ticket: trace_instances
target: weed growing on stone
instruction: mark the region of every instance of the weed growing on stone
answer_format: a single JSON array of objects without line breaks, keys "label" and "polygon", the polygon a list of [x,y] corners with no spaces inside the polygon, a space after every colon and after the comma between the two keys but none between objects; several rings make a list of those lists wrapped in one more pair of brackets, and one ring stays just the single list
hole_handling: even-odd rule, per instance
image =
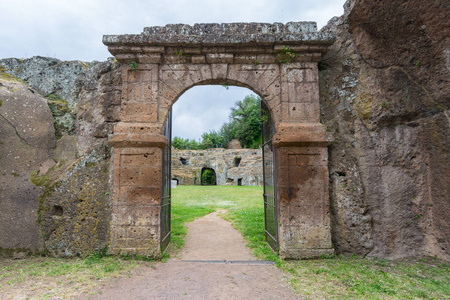
[{"label": "weed growing on stone", "polygon": [[280,55],[279,60],[280,63],[289,63],[298,55],[288,46],[283,46],[282,50],[280,51],[279,52]]},{"label": "weed growing on stone", "polygon": [[130,64],[132,71],[137,71],[138,69],[138,65],[136,61],[132,61]]}]

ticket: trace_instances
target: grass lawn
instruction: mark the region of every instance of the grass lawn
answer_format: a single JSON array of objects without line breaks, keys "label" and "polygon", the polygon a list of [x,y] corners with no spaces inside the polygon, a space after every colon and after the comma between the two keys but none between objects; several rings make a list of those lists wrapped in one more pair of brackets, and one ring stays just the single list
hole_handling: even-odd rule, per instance
[{"label": "grass lawn", "polygon": [[30,257],[20,260],[15,260],[0,258],[0,299],[71,299],[82,292],[88,296],[92,289],[102,286],[107,279],[118,277],[128,276],[135,267],[141,265],[146,265],[151,266],[151,262],[145,261],[140,261],[118,257],[109,256],[105,257],[98,257],[94,256],[86,259],[77,258],[67,259],[62,258],[40,257]]}]

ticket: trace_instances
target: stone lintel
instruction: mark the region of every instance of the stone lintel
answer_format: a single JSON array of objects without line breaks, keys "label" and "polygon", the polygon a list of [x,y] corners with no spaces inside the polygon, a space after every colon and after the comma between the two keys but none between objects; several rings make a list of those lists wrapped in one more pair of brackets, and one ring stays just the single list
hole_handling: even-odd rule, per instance
[{"label": "stone lintel", "polygon": [[159,53],[177,53],[181,55],[186,54],[239,53],[246,52],[276,54],[283,50],[283,46],[287,46],[293,51],[300,53],[326,53],[337,37],[332,34],[317,31],[317,26],[315,22],[290,22],[286,24],[278,23],[252,23],[196,24],[192,26],[184,24],[170,24],[162,27],[158,26],[145,28],[141,34],[109,35],[103,36],[103,43],[108,46],[108,50],[114,55],[119,55],[121,60],[127,59],[132,61],[138,54]]},{"label": "stone lintel", "polygon": [[277,126],[277,131],[273,138],[273,143],[275,147],[286,147],[309,146],[313,146],[326,147],[330,145],[334,140],[332,136],[326,131],[326,127],[320,123],[281,123]]},{"label": "stone lintel", "polygon": [[167,139],[165,136],[158,134],[138,134],[120,133],[116,133],[109,136],[109,144],[114,147],[118,148],[135,147],[153,147],[164,148],[168,143]]}]

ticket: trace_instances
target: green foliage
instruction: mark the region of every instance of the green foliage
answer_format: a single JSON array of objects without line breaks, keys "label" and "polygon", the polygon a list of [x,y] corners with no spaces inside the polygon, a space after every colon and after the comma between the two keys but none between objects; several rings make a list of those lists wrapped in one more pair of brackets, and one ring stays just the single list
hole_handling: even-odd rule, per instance
[{"label": "green foliage", "polygon": [[[73,135],[75,131],[75,124],[73,120],[75,116],[72,111],[67,101],[61,98],[53,92],[45,96],[48,105],[54,118],[54,122],[55,134],[56,138],[59,139],[66,133],[70,135]],[[72,120],[73,122],[69,122],[68,120]]]},{"label": "green foliage", "polygon": [[130,64],[132,71],[137,71],[138,69],[138,65],[136,61],[132,61]]},{"label": "green foliage", "polygon": [[212,130],[208,133],[203,133],[202,138],[202,143],[200,144],[200,148],[202,149],[217,148],[225,148],[227,144],[228,141],[220,134],[220,130],[219,132]]},{"label": "green foliage", "polygon": [[288,46],[283,46],[282,50],[280,51],[279,52],[280,55],[279,60],[280,63],[290,63],[292,59],[293,59],[298,55]]},{"label": "green foliage", "polygon": [[389,106],[389,105],[386,101],[382,101],[381,106],[384,108],[388,108]]},{"label": "green foliage", "polygon": [[204,185],[214,185],[216,181],[216,178],[215,173],[213,170],[209,169],[205,169],[202,173],[201,180],[201,184]]},{"label": "green foliage", "polygon": [[49,188],[52,184],[52,178],[50,174],[43,175],[39,175],[39,170],[34,170],[30,175],[30,182],[34,184],[36,186],[43,186],[47,188]]},{"label": "green foliage", "polygon": [[244,148],[259,148],[261,139],[261,130],[260,107],[261,98],[253,95],[248,95],[241,101],[236,102],[235,107],[231,109],[231,117],[236,123],[236,132],[235,136],[239,141]]},{"label": "green foliage", "polygon": [[196,150],[200,149],[200,146],[198,142],[193,139],[192,140],[188,139],[184,139],[179,137],[174,137],[172,140],[172,146],[177,149],[182,150],[190,149],[191,150]]}]

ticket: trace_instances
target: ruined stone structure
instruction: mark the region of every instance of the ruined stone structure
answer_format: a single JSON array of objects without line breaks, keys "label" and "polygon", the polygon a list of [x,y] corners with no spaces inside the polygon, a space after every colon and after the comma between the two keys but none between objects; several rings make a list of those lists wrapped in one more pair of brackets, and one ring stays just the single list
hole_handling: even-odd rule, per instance
[{"label": "ruined stone structure", "polygon": [[172,150],[172,179],[176,180],[179,185],[200,185],[201,181],[201,172],[203,168],[210,168],[216,173],[216,185],[232,185],[255,186],[261,186],[263,183],[263,177],[262,154],[261,149],[220,149],[196,150]]},{"label": "ruined stone structure", "polygon": [[243,23],[223,24],[172,25],[145,28],[143,33],[136,35],[104,36],[103,42],[123,66],[121,122],[116,127],[109,143],[114,147],[114,190],[110,245],[109,250],[114,253],[135,253],[143,255],[160,255],[160,219],[162,184],[162,148],[167,145],[164,129],[171,107],[184,92],[193,86],[211,84],[225,84],[247,87],[259,95],[268,108],[275,125],[274,144],[276,148],[276,190],[279,248],[282,257],[299,258],[313,257],[334,252],[331,242],[328,189],[328,156],[327,147],[331,141],[320,121],[318,74],[317,64],[334,40],[332,35],[317,32],[315,23],[309,22],[282,24]]}]

